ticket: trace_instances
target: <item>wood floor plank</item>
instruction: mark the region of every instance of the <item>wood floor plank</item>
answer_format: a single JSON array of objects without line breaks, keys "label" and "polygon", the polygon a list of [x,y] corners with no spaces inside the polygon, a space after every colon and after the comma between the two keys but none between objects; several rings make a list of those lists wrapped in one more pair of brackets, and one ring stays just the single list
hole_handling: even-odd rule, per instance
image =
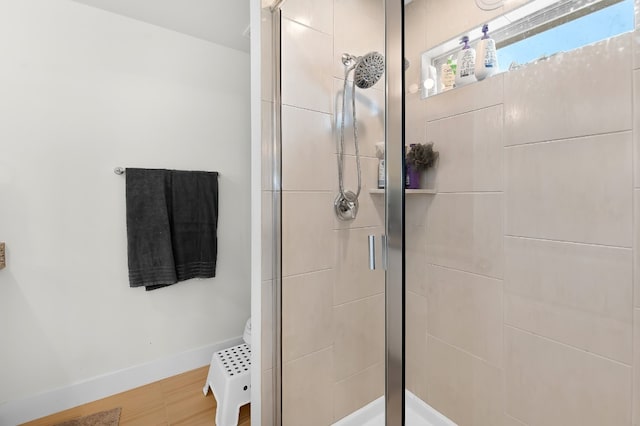
[{"label": "wood floor plank", "polygon": [[[144,426],[157,425],[206,426],[215,424],[215,416],[217,403],[211,391],[204,397],[202,390],[208,374],[208,365],[188,372],[105,398],[23,424],[23,426],[51,426],[61,422],[121,406],[120,426]],[[250,426],[250,407],[248,403],[240,409],[238,426]]]}]

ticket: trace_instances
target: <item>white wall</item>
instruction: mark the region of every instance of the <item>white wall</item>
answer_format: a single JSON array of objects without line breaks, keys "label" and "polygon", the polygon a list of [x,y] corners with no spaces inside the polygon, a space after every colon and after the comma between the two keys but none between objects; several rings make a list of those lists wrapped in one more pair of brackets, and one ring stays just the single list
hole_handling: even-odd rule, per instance
[{"label": "white wall", "polygon": [[[195,349],[241,335],[250,310],[250,161],[249,54],[233,50],[66,0],[3,0],[0,6],[0,241],[7,242],[7,268],[0,271],[0,404]],[[192,280],[152,292],[128,287],[125,221],[125,179],[112,173],[114,166],[212,170],[220,171],[219,248],[217,278]]]}]

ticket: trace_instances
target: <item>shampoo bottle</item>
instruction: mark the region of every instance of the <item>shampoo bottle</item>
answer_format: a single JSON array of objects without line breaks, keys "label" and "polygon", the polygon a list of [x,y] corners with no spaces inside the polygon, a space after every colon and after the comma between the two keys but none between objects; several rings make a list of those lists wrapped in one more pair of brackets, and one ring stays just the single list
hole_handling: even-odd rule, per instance
[{"label": "shampoo bottle", "polygon": [[468,45],[469,37],[464,35],[461,40],[461,44],[463,44],[462,50],[458,54],[456,75],[455,82],[457,87],[476,81],[475,74],[476,51]]},{"label": "shampoo bottle", "polygon": [[478,81],[479,81],[491,76],[497,72],[498,68],[495,41],[488,36],[488,26],[486,23],[482,28],[483,36],[478,43],[476,53],[477,54],[475,68],[475,75]]},{"label": "shampoo bottle", "polygon": [[454,88],[455,80],[456,65],[450,57],[441,67],[440,81],[441,85],[440,88],[440,92],[444,92]]},{"label": "shampoo bottle", "polygon": [[376,155],[379,161],[378,168],[378,188],[381,189],[385,188],[386,173],[385,168],[385,142],[384,141],[376,143]]}]

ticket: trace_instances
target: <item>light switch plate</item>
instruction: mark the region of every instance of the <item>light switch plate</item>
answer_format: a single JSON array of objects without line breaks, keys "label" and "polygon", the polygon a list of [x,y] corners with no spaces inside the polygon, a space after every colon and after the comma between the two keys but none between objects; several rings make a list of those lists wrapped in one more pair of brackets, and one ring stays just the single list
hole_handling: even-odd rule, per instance
[{"label": "light switch plate", "polygon": [[4,269],[6,265],[5,256],[5,244],[4,242],[0,242],[0,269]]}]

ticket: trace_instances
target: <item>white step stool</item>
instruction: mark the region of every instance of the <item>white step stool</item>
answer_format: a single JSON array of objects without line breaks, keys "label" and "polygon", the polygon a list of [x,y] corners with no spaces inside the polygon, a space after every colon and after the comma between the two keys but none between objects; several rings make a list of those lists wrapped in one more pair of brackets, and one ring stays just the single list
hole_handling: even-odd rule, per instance
[{"label": "white step stool", "polygon": [[210,386],[217,402],[216,421],[216,426],[234,426],[238,425],[239,407],[250,402],[250,396],[251,382],[250,378],[251,360],[251,349],[246,343],[219,351],[213,354],[206,383],[203,389],[205,397]]}]

